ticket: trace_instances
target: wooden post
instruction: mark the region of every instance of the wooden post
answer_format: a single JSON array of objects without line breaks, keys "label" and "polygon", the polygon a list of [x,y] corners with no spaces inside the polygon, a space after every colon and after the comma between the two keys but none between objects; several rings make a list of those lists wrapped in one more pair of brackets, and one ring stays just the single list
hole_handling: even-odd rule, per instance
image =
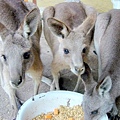
[{"label": "wooden post", "polygon": [[35,0],[33,0],[33,3],[37,5],[37,1]]}]

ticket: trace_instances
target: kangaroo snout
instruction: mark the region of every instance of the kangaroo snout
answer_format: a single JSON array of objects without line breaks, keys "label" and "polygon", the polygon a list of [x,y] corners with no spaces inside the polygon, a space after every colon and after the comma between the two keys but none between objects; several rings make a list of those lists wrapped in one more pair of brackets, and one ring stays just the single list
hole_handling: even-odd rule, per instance
[{"label": "kangaroo snout", "polygon": [[80,68],[76,66],[75,67],[75,71],[79,73],[83,74],[85,70],[85,67],[84,66]]},{"label": "kangaroo snout", "polygon": [[85,67],[83,66],[81,67],[75,66],[75,71],[79,74],[83,74],[85,70]]},{"label": "kangaroo snout", "polygon": [[19,79],[15,80],[11,80],[11,85],[14,87],[18,87],[23,83],[22,76],[20,76]]}]

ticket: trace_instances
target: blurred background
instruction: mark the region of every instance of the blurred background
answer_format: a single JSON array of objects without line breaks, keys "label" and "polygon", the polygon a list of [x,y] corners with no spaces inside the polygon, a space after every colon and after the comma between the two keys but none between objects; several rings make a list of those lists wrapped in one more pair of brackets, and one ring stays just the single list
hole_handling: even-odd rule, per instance
[{"label": "blurred background", "polygon": [[[120,0],[81,0],[83,3],[90,5],[94,7],[100,12],[106,12],[111,9],[113,8],[113,6],[112,1],[117,2],[116,4],[117,6],[115,7],[119,6],[120,7],[118,4],[119,1],[120,3]],[[73,1],[78,2],[79,0],[26,0],[24,1],[36,2],[36,3],[38,6],[43,8],[49,6],[54,5],[61,2]]]}]

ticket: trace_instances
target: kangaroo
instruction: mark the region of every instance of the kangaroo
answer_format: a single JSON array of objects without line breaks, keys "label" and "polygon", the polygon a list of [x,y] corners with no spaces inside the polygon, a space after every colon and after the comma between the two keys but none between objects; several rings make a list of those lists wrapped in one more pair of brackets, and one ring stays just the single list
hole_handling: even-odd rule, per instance
[{"label": "kangaroo", "polygon": [[[87,56],[89,52],[89,49],[91,45],[92,41],[92,36],[93,30],[92,32],[95,22],[97,13],[95,9],[89,6],[87,6],[80,2],[79,3],[75,2],[63,2],[65,3],[61,3],[54,6],[47,7],[43,12],[44,35],[47,42],[51,49],[53,55],[53,59],[51,65],[51,70],[53,77],[53,81],[51,85],[50,90],[55,90],[55,89],[59,90],[59,72],[64,69],[69,69],[76,75],[82,74],[84,72],[84,68],[83,61],[87,61]],[[79,80],[74,90],[76,92],[79,84]]]},{"label": "kangaroo", "polygon": [[17,117],[16,116],[18,110],[19,100],[16,98],[15,91],[18,88],[24,83],[25,79],[25,73],[30,73],[30,74],[35,81],[34,90],[34,94],[37,94],[39,88],[42,75],[43,68],[42,63],[40,57],[40,48],[39,44],[42,28],[40,13],[39,9],[32,3],[25,3],[24,1],[6,0],[0,0],[0,71],[1,83],[3,88],[8,95],[10,100],[11,105],[14,110],[14,114],[13,117]]},{"label": "kangaroo", "polygon": [[118,110],[115,103],[116,98],[120,95],[120,77],[119,73],[120,67],[120,53],[119,55],[120,47],[120,39],[119,41],[120,35],[120,14],[120,10],[117,10],[113,9],[106,13],[101,13],[103,14],[98,15],[97,20],[95,24],[95,33],[94,40],[96,51],[98,55],[99,67],[99,77],[98,82],[96,82],[94,81],[90,72],[90,68],[89,70],[87,70],[88,66],[86,69],[87,71],[81,76],[83,80],[83,82],[85,86],[85,91],[83,101],[83,107],[85,120],[100,120],[101,116],[102,116],[107,113],[110,112],[114,119],[118,112]]}]

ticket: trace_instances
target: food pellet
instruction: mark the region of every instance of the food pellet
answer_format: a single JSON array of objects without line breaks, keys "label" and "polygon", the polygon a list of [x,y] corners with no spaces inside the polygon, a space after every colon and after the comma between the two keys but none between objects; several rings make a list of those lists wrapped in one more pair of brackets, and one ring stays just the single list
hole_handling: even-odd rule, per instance
[{"label": "food pellet", "polygon": [[54,115],[58,115],[59,114],[59,110],[58,109],[54,109]]},{"label": "food pellet", "polygon": [[51,119],[52,117],[52,115],[51,114],[47,114],[46,116],[45,114],[45,119]]},{"label": "food pellet", "polygon": [[52,111],[45,114],[46,113],[43,113],[39,115],[32,119],[33,120],[84,120],[84,116],[82,108],[80,105],[78,105],[71,107],[61,105],[59,108],[56,108]]}]

